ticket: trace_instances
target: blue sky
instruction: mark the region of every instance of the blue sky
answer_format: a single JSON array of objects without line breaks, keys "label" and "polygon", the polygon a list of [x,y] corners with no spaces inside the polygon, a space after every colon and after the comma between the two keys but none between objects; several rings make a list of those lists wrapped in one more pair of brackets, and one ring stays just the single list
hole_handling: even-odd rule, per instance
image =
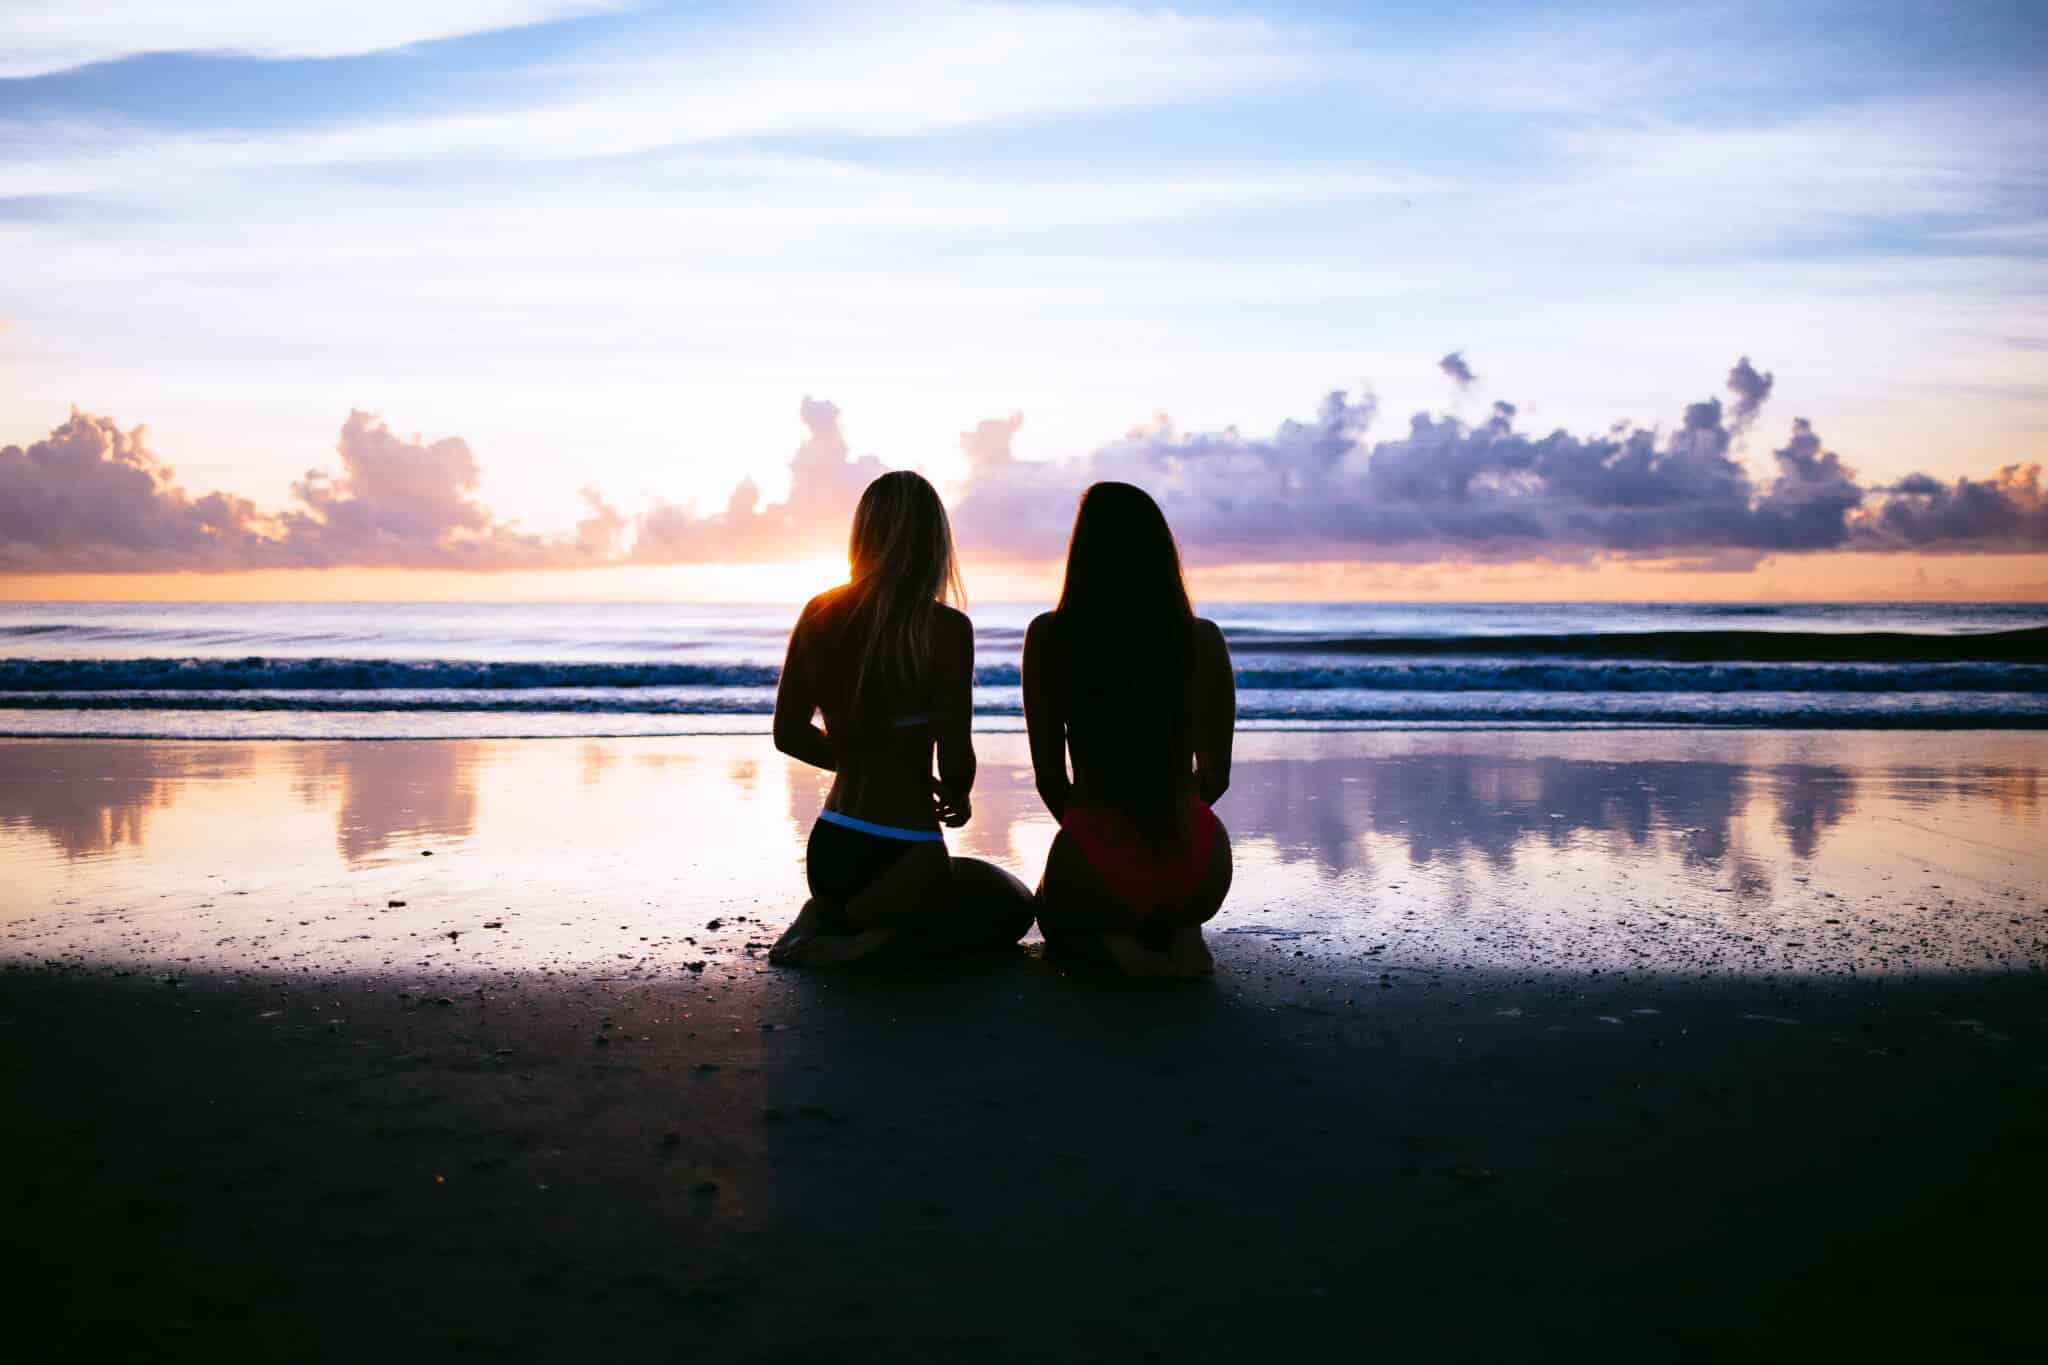
[{"label": "blue sky", "polygon": [[[137,21],[130,6],[13,0],[0,20],[0,445],[39,438],[76,406],[148,432],[184,484],[281,504],[307,468],[329,463],[350,410],[474,449],[489,506],[535,530],[567,529],[588,483],[630,510],[654,501],[718,507],[741,478],[781,491],[806,396],[837,403],[852,449],[959,479],[963,431],[1020,412],[1012,449],[1027,461],[1084,456],[1165,413],[1180,431],[1262,431],[1312,415],[1328,390],[1373,391],[1390,435],[1423,409],[1481,422],[1501,399],[1533,430],[1674,422],[1745,354],[1778,377],[1758,452],[1806,416],[1869,484],[1923,469],[1945,479],[2039,456],[2048,427],[2048,27],[2040,5],[1622,5],[700,6],[536,0],[276,5],[198,0]],[[1480,377],[1461,391],[1435,363],[1456,348]]]}]

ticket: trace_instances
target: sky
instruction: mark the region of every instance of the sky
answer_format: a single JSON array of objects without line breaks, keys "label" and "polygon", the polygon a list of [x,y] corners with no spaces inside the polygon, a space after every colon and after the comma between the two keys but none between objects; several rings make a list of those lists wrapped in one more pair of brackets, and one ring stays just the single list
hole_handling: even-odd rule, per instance
[{"label": "sky", "polygon": [[861,485],[884,467],[922,468],[946,493],[976,596],[1038,596],[1054,578],[1076,495],[1092,478],[1126,478],[1155,492],[1205,594],[1247,597],[2048,599],[2048,13],[2035,4],[1385,5],[672,5],[621,0],[192,0],[180,7],[0,0],[0,597],[796,597],[843,574],[846,520]]}]

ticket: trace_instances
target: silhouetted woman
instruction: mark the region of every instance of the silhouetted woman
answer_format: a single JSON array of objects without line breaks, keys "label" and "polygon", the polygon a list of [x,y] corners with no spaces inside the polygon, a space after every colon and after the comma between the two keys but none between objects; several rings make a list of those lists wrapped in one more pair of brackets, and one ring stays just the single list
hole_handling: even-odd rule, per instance
[{"label": "silhouetted woman", "polygon": [[1037,789],[1060,825],[1038,893],[1038,920],[1050,946],[1104,956],[1132,975],[1193,977],[1214,970],[1199,927],[1218,911],[1231,883],[1232,865],[1228,835],[1209,807],[1228,787],[1235,716],[1234,685],[1227,648],[1218,628],[1193,614],[1172,532],[1152,497],[1128,483],[1103,482],[1084,492],[1073,528],[1059,606],[1031,622],[1023,651],[1023,695]]},{"label": "silhouetted woman", "polygon": [[835,965],[875,956],[920,955],[1015,943],[1028,930],[1033,914],[1029,893],[1014,877],[978,860],[949,858],[940,828],[967,822],[976,763],[970,739],[974,637],[968,617],[947,603],[962,597],[948,517],[934,488],[918,474],[902,470],[883,475],[866,488],[854,513],[849,550],[850,582],[811,599],[794,627],[775,703],[774,738],[778,750],[836,775],[807,847],[806,871],[812,898],[770,954],[770,961],[794,965]]}]

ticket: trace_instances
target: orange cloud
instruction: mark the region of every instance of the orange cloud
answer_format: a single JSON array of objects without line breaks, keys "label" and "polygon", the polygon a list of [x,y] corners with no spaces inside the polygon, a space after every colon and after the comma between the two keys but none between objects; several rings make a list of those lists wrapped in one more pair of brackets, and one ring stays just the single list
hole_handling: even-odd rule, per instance
[{"label": "orange cloud", "polygon": [[[1918,474],[1889,486],[1866,486],[1803,417],[1772,455],[1771,477],[1756,477],[1736,452],[1774,384],[1743,357],[1727,375],[1730,407],[1711,397],[1688,405],[1672,430],[1622,426],[1590,436],[1518,429],[1514,405],[1499,401],[1483,423],[1418,413],[1402,435],[1373,440],[1374,402],[1332,392],[1312,417],[1255,437],[1234,430],[1182,433],[1162,419],[1068,462],[1022,462],[1010,448],[1023,416],[984,421],[960,437],[970,473],[952,511],[964,550],[984,562],[1047,563],[1060,553],[1079,490],[1099,479],[1134,481],[1155,493],[1197,569],[1318,563],[1447,567],[1461,564],[1634,565],[1682,575],[1749,574],[1776,557],[1817,552],[2003,554],[2048,551],[2048,497],[2037,465],[2010,465],[1988,478],[1943,482]],[[663,502],[631,517],[590,486],[581,491],[588,512],[568,533],[537,535],[500,519],[477,498],[479,462],[461,437],[401,439],[371,413],[351,412],[337,439],[338,470],[313,469],[292,485],[295,506],[272,514],[227,493],[190,496],[147,446],[145,432],[78,412],[43,441],[0,449],[0,571],[16,574],[323,569],[432,569],[508,573],[576,568],[768,563],[810,557],[841,544],[857,493],[888,466],[872,455],[853,457],[832,402],[804,398],[788,497],[765,503],[752,481],[741,482],[721,509],[705,513]]]}]

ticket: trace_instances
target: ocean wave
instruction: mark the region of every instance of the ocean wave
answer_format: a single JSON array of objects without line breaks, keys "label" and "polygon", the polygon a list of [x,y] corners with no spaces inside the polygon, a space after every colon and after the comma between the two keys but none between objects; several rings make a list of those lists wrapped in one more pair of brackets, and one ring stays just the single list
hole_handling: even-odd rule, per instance
[{"label": "ocean wave", "polygon": [[[1371,658],[1332,654],[1323,659],[1279,656],[1272,661],[1247,650],[1235,672],[1239,692],[1477,692],[1660,693],[1773,692],[2048,692],[2048,664],[1991,662],[1894,663],[1748,662],[1682,663],[1656,659],[1606,660],[1482,656],[1456,660]],[[582,689],[626,692],[680,688],[717,689],[774,688],[780,669],[765,663],[622,663],[250,657],[246,658],[0,659],[0,694],[220,693],[261,692],[515,693]],[[980,687],[1017,687],[1021,676],[1015,663],[983,663],[974,674]]]},{"label": "ocean wave", "polygon": [[1454,663],[1384,661],[1367,664],[1270,668],[1253,665],[1235,671],[1239,691],[1457,692],[1686,693],[1758,692],[1871,693],[1903,691],[2048,692],[2048,665],[1993,663],[1834,664],[1674,663],[1658,660],[1564,660],[1542,661],[1480,658]]},{"label": "ocean wave", "polygon": [[[694,722],[766,728],[772,709],[772,691],[707,695],[659,695],[597,691],[574,694],[504,693],[201,693],[19,694],[0,700],[0,734],[64,733],[74,735],[175,733],[209,716],[228,733],[267,732],[267,727],[322,725],[368,736],[403,727],[417,733],[463,733],[495,716],[510,726],[541,726],[565,733],[657,733]],[[2048,729],[2048,697],[1975,693],[1894,693],[1881,695],[1691,694],[1584,696],[1522,693],[1344,694],[1293,693],[1256,696],[1240,707],[1239,722],[1245,728],[1339,729],[1391,725],[1600,727],[1623,726],[1797,729]],[[1021,699],[1014,691],[977,699],[976,726],[989,730],[1015,729],[1021,720]]]},{"label": "ocean wave", "polygon": [[774,686],[780,668],[764,664],[615,663],[256,657],[236,659],[180,658],[62,659],[0,659],[0,691],[95,692],[138,690],[508,690],[547,688],[731,687]]},{"label": "ocean wave", "polygon": [[1236,632],[1232,638],[1260,653],[1316,653],[1400,656],[1564,656],[1604,659],[1649,659],[1679,662],[1951,662],[1974,661],[2048,664],[2048,627],[1968,633],[1823,632],[1752,630],[1694,630],[1505,635],[1410,636]]}]

